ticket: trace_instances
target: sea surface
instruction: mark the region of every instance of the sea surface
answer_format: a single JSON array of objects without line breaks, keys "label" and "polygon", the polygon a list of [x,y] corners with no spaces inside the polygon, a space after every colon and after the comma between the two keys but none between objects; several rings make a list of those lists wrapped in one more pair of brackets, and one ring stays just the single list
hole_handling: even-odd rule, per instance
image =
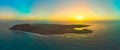
[{"label": "sea surface", "polygon": [[93,23],[86,23],[91,25],[88,29],[92,30],[93,32],[94,33],[82,34],[74,34],[70,33],[72,34],[56,35],[41,35],[33,33],[25,32],[19,32],[8,30],[8,28],[12,27],[12,26],[17,24],[28,23],[26,22],[16,22],[0,21],[0,50],[120,50],[120,22],[109,22]]}]

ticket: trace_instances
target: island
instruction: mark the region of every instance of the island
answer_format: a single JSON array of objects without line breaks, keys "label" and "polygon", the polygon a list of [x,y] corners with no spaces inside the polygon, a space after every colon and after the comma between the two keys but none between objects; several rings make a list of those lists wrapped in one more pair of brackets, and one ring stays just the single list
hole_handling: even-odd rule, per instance
[{"label": "island", "polygon": [[43,35],[47,35],[60,34],[71,33],[82,34],[91,33],[94,31],[90,30],[84,28],[89,26],[91,25],[69,25],[55,24],[18,24],[16,25],[15,25],[9,28],[9,30],[17,31],[21,31],[28,32],[35,33]]}]

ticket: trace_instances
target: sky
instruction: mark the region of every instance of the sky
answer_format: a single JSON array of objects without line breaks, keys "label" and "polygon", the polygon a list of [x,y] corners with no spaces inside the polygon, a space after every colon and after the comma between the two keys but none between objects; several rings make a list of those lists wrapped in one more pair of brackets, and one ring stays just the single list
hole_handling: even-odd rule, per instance
[{"label": "sky", "polygon": [[87,21],[94,21],[101,20],[99,21],[108,20],[120,20],[120,0],[0,0],[0,20],[46,20],[61,21],[77,21],[76,17],[77,18],[79,16],[81,16],[85,18],[82,20]]}]

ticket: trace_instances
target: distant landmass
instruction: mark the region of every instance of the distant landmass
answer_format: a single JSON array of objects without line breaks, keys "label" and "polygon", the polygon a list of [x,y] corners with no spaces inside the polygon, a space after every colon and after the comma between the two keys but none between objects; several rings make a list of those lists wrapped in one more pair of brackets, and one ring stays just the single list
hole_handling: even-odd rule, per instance
[{"label": "distant landmass", "polygon": [[[92,30],[84,29],[82,28],[87,27],[91,25],[67,25],[53,24],[18,24],[16,25],[15,25],[8,29],[15,31],[22,31],[34,33],[45,35],[59,34],[72,33],[81,34],[90,33],[94,32]],[[76,30],[79,29],[81,30]],[[75,29],[76,28],[78,29]]]}]

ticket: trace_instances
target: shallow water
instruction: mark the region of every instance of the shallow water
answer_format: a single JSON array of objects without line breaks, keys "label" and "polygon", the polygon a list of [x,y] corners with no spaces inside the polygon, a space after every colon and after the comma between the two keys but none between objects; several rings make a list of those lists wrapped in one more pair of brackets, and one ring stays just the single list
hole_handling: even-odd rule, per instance
[{"label": "shallow water", "polygon": [[[120,26],[119,28],[120,24],[119,22],[105,23],[90,23],[88,24],[93,25],[88,28],[88,29],[93,30],[93,33],[85,34],[72,34],[56,35],[41,35],[32,33],[24,32],[19,32],[11,31],[6,28],[8,28],[14,25],[19,23],[19,22],[0,22],[0,50],[120,50]],[[20,24],[21,23],[23,22],[20,22]]]}]

